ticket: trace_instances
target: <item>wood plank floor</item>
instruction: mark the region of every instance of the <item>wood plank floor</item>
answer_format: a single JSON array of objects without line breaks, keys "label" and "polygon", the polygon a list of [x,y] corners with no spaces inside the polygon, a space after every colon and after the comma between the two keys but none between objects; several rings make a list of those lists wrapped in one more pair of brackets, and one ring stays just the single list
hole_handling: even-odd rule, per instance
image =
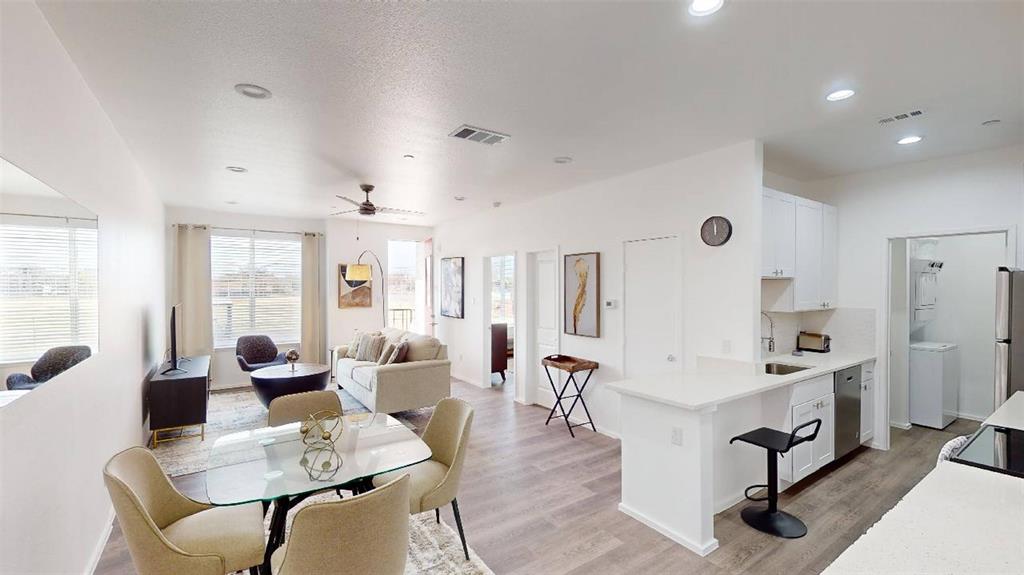
[{"label": "wood plank floor", "polygon": [[[820,572],[934,467],[935,458],[942,444],[953,437],[974,432],[978,423],[960,420],[943,431],[916,428],[905,431],[893,428],[891,451],[885,452],[863,448],[847,457],[843,465],[831,465],[780,497],[780,506],[804,520],[810,532],[799,540],[777,539],[748,528],[738,516],[744,502],[715,516],[715,530],[722,547],[703,559],[618,511],[620,484],[620,453],[618,441],[580,429],[573,441],[562,425],[543,426],[548,411],[538,406],[521,406],[512,401],[511,379],[508,387],[485,390],[455,381],[452,393],[474,404],[476,414],[459,497],[468,542],[496,574],[573,575],[679,573],[707,574],[748,573],[789,575]],[[116,524],[95,572],[102,575],[135,573],[122,535]],[[205,499],[204,476],[200,473],[174,479],[179,489],[197,499]],[[449,507],[442,515],[451,526],[455,524]]]}]

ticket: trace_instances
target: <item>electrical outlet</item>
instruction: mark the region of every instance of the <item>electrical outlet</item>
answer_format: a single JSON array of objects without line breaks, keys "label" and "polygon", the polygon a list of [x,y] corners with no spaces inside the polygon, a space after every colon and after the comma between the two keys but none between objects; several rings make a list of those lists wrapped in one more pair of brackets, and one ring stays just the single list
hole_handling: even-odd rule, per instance
[{"label": "electrical outlet", "polygon": [[732,353],[732,341],[727,339],[722,341],[721,350],[723,354],[728,355]]},{"label": "electrical outlet", "polygon": [[683,444],[683,429],[679,427],[673,427],[672,430],[671,441],[673,445],[682,446]]}]

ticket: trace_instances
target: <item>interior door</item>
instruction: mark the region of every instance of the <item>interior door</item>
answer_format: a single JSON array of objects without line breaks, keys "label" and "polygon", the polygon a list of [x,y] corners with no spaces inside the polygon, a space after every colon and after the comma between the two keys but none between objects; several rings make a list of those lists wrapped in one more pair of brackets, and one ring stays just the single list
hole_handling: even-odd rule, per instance
[{"label": "interior door", "polygon": [[681,256],[682,248],[676,236],[624,242],[624,290],[625,376],[632,377],[682,370]]},{"label": "interior door", "polygon": [[[535,396],[552,398],[545,404],[550,404],[553,398],[547,376],[541,363],[541,359],[549,355],[557,354],[559,350],[558,297],[558,266],[554,250],[530,253],[528,257],[529,291],[527,301],[529,310],[531,335],[530,354],[528,360],[527,373],[533,374],[529,383],[539,393]],[[553,370],[552,377],[556,376],[558,370]]]}]

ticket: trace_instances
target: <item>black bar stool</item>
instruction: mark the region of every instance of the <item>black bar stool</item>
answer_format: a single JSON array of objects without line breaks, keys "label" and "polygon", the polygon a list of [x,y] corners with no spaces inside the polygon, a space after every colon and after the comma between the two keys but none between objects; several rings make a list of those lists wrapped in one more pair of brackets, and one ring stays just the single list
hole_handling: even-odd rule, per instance
[{"label": "black bar stool", "polygon": [[[729,442],[741,441],[766,449],[767,453],[767,484],[750,485],[745,491],[745,497],[752,501],[768,501],[767,509],[752,505],[741,510],[741,516],[748,525],[762,532],[785,538],[802,538],[807,532],[807,527],[799,518],[778,509],[778,475],[777,456],[784,454],[795,446],[815,439],[822,423],[820,419],[815,419],[798,426],[789,434],[769,428],[763,427],[732,438]],[[750,497],[749,491],[767,487],[768,493],[767,497]],[[814,424],[813,432],[805,436],[799,436],[798,432]]]}]

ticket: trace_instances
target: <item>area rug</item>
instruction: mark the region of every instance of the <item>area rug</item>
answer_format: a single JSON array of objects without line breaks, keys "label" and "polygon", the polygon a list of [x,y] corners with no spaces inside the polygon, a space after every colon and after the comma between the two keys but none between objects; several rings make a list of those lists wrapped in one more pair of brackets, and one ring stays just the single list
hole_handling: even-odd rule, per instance
[{"label": "area rug", "polygon": [[[252,389],[213,391],[209,399],[205,437],[202,441],[196,436],[159,444],[153,451],[166,474],[173,477],[199,472],[206,469],[211,449],[217,438],[227,434],[265,427],[267,423],[267,410],[260,402]],[[421,410],[392,414],[413,431],[420,433],[429,418],[432,408]],[[368,409],[344,390],[336,390],[341,400],[344,414],[368,413]]]},{"label": "area rug", "polygon": [[[489,568],[469,546],[470,559],[466,561],[458,533],[444,522],[437,523],[433,513],[428,512],[410,516],[409,551],[405,572],[406,575],[430,574],[435,575],[494,575]],[[285,533],[290,533],[292,521],[296,512],[307,505],[320,502],[337,501],[337,495],[330,491],[309,497],[288,512]],[[269,537],[269,524],[272,513],[268,513],[264,523],[265,531]]]}]

